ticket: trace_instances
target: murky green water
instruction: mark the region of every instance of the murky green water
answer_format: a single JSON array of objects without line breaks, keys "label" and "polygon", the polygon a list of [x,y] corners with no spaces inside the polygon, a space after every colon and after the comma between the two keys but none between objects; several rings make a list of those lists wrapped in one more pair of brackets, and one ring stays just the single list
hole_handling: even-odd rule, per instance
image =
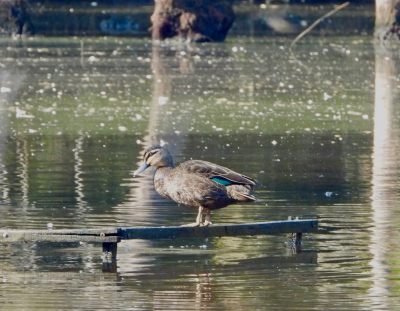
[{"label": "murky green water", "polygon": [[285,246],[286,236],[273,236],[155,241],[122,241],[118,247],[118,273],[102,273],[101,246],[89,244],[0,244],[0,308],[6,310],[97,310],[101,309],[176,310],[202,309],[241,310],[395,310],[400,294],[398,232],[400,224],[399,202],[399,126],[398,91],[400,87],[398,51],[387,53],[376,50],[368,37],[305,38],[294,47],[295,59],[289,52],[290,39],[275,37],[254,39],[230,38],[226,43],[194,45],[171,43],[153,45],[150,41],[121,38],[78,39],[40,38],[0,42],[0,208],[2,228],[45,229],[49,222],[56,228],[78,228],[180,225],[194,220],[197,212],[161,198],[153,189],[151,172],[134,179],[131,173],[136,169],[145,148],[161,141],[171,150],[177,163],[192,158],[203,159],[222,164],[259,180],[264,185],[255,192],[260,202],[229,207],[213,213],[213,223],[236,223],[287,219],[289,215],[320,219],[320,234],[305,235],[301,254],[294,254]]}]

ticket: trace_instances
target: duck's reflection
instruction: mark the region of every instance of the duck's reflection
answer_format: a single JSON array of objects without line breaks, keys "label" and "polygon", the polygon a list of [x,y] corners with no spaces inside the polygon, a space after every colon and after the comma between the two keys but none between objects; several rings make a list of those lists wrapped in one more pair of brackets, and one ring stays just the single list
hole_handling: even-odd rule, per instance
[{"label": "duck's reflection", "polygon": [[[144,150],[153,145],[166,145],[171,152],[177,156],[177,160],[180,161],[180,155],[185,144],[186,135],[190,125],[189,120],[181,120],[176,123],[176,114],[174,113],[178,108],[173,96],[173,90],[172,73],[175,69],[170,67],[175,64],[174,59],[168,61],[164,61],[165,53],[169,52],[168,47],[162,47],[155,43],[152,48],[152,57],[151,68],[153,75],[153,94],[148,111],[149,117],[146,134],[140,142]],[[131,212],[135,213],[136,217],[144,223],[154,223],[154,213],[160,214],[160,210],[149,208],[138,208],[138,205],[148,202],[150,206],[153,201],[162,199],[155,191],[153,185],[153,171],[149,170],[137,179],[132,179],[126,184],[130,189],[130,193],[126,201],[115,209],[126,209]],[[193,66],[189,64],[190,60],[186,59],[181,61],[184,63],[183,67],[186,74],[188,72],[193,73]],[[142,161],[143,151],[137,157],[137,165],[139,166]],[[180,54],[175,51],[174,53]]]}]

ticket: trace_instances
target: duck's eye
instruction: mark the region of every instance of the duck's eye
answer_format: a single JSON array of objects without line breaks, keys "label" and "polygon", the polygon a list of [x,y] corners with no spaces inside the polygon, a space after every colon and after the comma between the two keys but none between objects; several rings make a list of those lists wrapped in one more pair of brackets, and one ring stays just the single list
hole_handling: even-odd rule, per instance
[{"label": "duck's eye", "polygon": [[145,152],[144,159],[146,162],[147,160],[158,152],[158,150],[151,150],[150,152],[149,150],[146,154]]}]

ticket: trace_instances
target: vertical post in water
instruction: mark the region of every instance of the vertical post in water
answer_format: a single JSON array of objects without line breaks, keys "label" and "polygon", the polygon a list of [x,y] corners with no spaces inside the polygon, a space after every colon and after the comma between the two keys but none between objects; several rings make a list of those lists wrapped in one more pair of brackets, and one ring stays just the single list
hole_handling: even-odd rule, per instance
[{"label": "vertical post in water", "polygon": [[117,270],[116,260],[117,254],[117,242],[104,242],[103,244],[102,242],[103,248],[103,272],[116,272]]},{"label": "vertical post in water", "polygon": [[[301,246],[302,236],[302,232],[299,232],[295,233],[289,233],[288,236],[289,240],[287,243],[290,249],[293,254],[297,253],[301,253]],[[299,220],[299,217],[296,217],[288,216],[288,220]]]}]

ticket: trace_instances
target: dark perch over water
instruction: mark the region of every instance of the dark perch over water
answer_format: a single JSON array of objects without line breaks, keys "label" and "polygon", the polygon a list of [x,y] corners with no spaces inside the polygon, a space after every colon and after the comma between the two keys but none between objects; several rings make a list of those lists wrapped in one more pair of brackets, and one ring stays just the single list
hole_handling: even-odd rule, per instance
[{"label": "dark perch over water", "polygon": [[[212,210],[222,208],[235,203],[252,202],[258,199],[252,195],[253,187],[260,184],[254,179],[233,171],[225,167],[201,160],[193,160],[184,162],[175,168],[172,157],[168,150],[160,146],[154,146],[147,149],[144,154],[142,166],[134,172],[134,177],[150,166],[155,166],[157,167],[154,177],[154,185],[157,192],[165,198],[173,200],[179,204],[194,208],[198,208],[198,215],[195,223],[189,224],[185,226],[208,226],[212,223],[210,214]],[[206,211],[206,218],[204,224],[202,221],[202,215],[204,208]]]},{"label": "dark perch over water", "polygon": [[137,239],[165,239],[188,238],[233,236],[254,235],[266,235],[286,233],[290,233],[290,239],[294,244],[297,252],[297,247],[300,247],[302,233],[318,232],[318,220],[293,220],[289,217],[290,220],[284,221],[230,225],[192,228],[194,227],[176,227],[108,228],[86,229],[36,230],[20,230],[0,229],[0,243],[31,242],[48,242],[63,243],[70,242],[74,243],[83,241],[87,242],[102,243],[103,247],[103,271],[116,271],[117,243],[122,240]]}]

